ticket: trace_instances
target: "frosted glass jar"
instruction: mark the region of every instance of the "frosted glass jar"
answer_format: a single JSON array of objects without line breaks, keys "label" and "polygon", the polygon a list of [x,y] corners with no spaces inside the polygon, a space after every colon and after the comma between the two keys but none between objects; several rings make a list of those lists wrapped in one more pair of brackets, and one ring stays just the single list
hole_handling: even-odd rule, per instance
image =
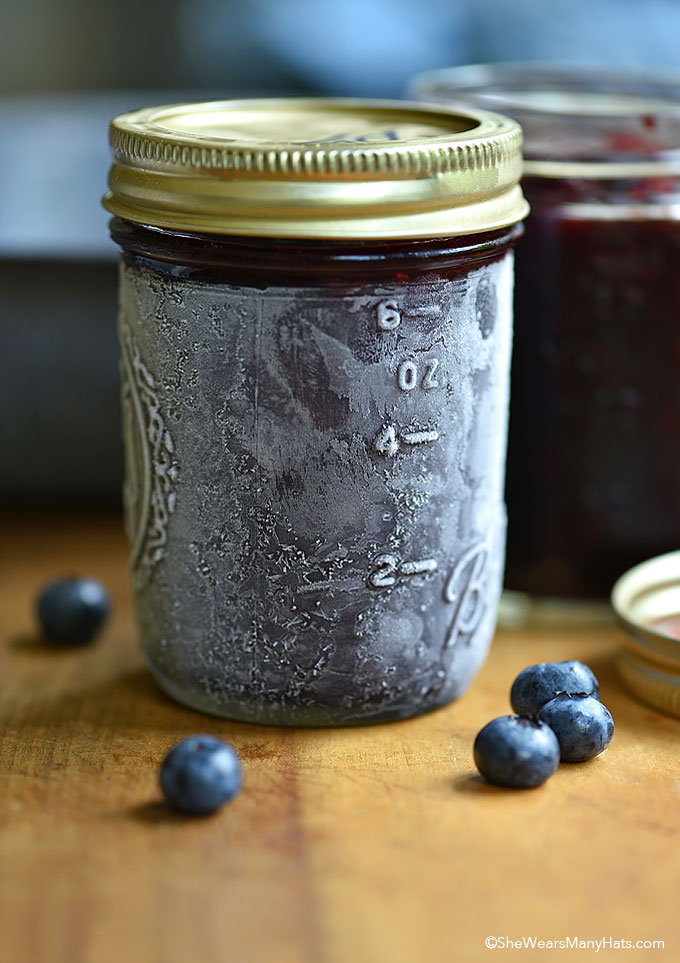
[{"label": "frosted glass jar", "polygon": [[[106,205],[115,216],[111,233],[122,248],[120,320],[127,469],[125,497],[142,650],[162,687],[175,699],[200,710],[247,721],[295,725],[359,724],[406,717],[446,703],[465,691],[489,649],[502,577],[505,531],[503,484],[511,336],[512,248],[526,205],[518,188],[520,137],[516,124],[478,111],[465,115],[398,104],[320,101],[248,101],[149,109],[115,119],[112,129],[114,161]],[[296,142],[277,142],[283,128],[296,131]]]}]

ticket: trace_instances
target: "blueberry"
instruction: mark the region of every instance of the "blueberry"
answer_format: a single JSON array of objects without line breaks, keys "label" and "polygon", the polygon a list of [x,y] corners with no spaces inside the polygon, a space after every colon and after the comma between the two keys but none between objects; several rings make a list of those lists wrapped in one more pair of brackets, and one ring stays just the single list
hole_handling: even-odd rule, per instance
[{"label": "blueberry", "polygon": [[562,762],[583,762],[601,753],[612,739],[614,728],[613,719],[608,709],[593,696],[589,696],[560,694],[543,706],[538,715],[538,719],[548,725],[555,733],[560,745]]},{"label": "blueberry", "polygon": [[549,726],[525,716],[507,715],[492,720],[477,735],[474,745],[474,760],[481,774],[490,782],[500,786],[516,788],[529,788],[541,785],[556,771],[560,760],[560,747],[556,736]]},{"label": "blueberry", "polygon": [[110,610],[110,597],[105,587],[96,580],[86,577],[68,577],[49,582],[39,596],[37,604],[37,615],[45,636],[49,641],[62,645],[82,645],[91,641],[106,619]]},{"label": "blueberry", "polygon": [[599,699],[599,683],[589,667],[577,660],[552,663],[542,663],[525,668],[516,678],[511,688],[510,699],[514,712],[523,715],[536,716],[544,704],[561,693],[591,695]]},{"label": "blueberry", "polygon": [[164,796],[171,807],[184,813],[201,814],[211,813],[230,800],[239,792],[242,784],[242,771],[238,755],[232,746],[209,735],[198,735],[180,741],[166,756],[160,771],[160,783]]}]

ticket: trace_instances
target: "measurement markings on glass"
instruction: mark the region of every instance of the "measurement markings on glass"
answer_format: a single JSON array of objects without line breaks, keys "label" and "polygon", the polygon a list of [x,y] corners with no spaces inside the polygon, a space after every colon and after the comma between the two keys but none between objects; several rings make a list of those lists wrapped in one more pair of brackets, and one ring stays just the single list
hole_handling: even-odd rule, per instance
[{"label": "measurement markings on glass", "polygon": [[440,386],[435,375],[439,365],[439,361],[436,357],[423,362],[425,368],[424,373],[415,361],[402,361],[397,368],[397,384],[400,390],[409,392],[420,386],[424,390],[429,390]]},{"label": "measurement markings on glass", "polygon": [[[394,554],[383,554],[376,558],[366,581],[368,587],[374,589],[390,588],[402,580],[418,576],[427,576],[438,570],[437,560],[430,558],[404,561]],[[372,440],[372,450],[386,458],[394,458],[406,445],[406,450],[435,443],[440,439],[440,433],[437,428],[429,426],[421,428],[402,428],[387,421],[380,428]],[[398,362],[396,369],[396,386],[401,392],[408,393],[422,391],[426,392],[441,386],[437,378],[440,362],[439,358],[405,359]],[[377,327],[379,331],[393,331],[401,325],[403,319],[410,317],[417,318],[438,317],[442,311],[439,306],[422,307],[406,310],[393,300],[385,300],[377,305]]]},{"label": "measurement markings on glass", "polygon": [[428,430],[402,433],[400,437],[403,443],[409,445],[417,445],[437,441],[439,437],[439,432],[433,428],[432,430]]},{"label": "measurement markings on glass", "polygon": [[416,431],[399,431],[394,425],[388,424],[381,427],[373,440],[372,446],[374,451],[386,457],[394,457],[400,450],[400,443],[410,447],[437,442],[440,436],[438,429],[427,429]]},{"label": "measurement markings on glass", "polygon": [[403,317],[439,317],[441,313],[441,305],[433,305],[409,309],[405,309],[399,306],[396,301],[390,299],[379,302],[376,307],[376,320],[378,329],[384,331],[391,331],[400,326]]},{"label": "measurement markings on glass", "polygon": [[390,587],[396,583],[398,579],[411,576],[428,574],[437,570],[437,561],[431,558],[414,561],[407,561],[403,562],[396,556],[389,553],[376,557],[372,570],[367,579],[368,586],[374,588]]},{"label": "measurement markings on glass", "polygon": [[322,581],[301,584],[297,590],[299,594],[308,594],[314,592],[328,593],[334,590],[349,591],[353,591],[361,588],[365,585],[363,579],[355,577],[349,577],[345,578],[338,578]]},{"label": "measurement markings on glass", "polygon": [[372,564],[371,570],[366,578],[355,577],[338,578],[300,584],[297,590],[298,594],[305,595],[315,592],[325,594],[335,590],[346,591],[355,591],[367,585],[372,588],[384,588],[392,586],[400,579],[421,575],[427,575],[436,571],[438,567],[436,560],[431,558],[402,561],[396,556],[392,554],[384,554],[377,557]]}]

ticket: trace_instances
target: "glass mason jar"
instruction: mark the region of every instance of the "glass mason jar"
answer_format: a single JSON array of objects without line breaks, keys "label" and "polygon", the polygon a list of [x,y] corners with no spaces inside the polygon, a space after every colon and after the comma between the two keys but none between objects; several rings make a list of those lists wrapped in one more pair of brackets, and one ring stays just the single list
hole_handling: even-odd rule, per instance
[{"label": "glass mason jar", "polygon": [[527,208],[520,189],[521,135],[517,124],[495,115],[380,102],[255,100],[150,108],[119,116],[111,127],[113,162],[105,205],[114,216],[111,233],[122,248],[119,324],[127,470],[125,501],[135,599],[143,652],[160,685],[172,698],[201,711],[252,722],[298,725],[358,724],[406,717],[444,704],[464,692],[488,652],[502,578],[505,532],[503,489],[511,328],[512,246]]},{"label": "glass mason jar", "polygon": [[507,480],[508,528],[506,587],[540,596],[605,599],[618,575],[641,560],[676,548],[680,538],[680,327],[680,81],[647,73],[626,73],[579,66],[498,64],[443,70],[416,79],[411,92],[419,99],[444,103],[463,103],[501,110],[519,120],[524,130],[525,172],[522,184],[532,209],[517,255],[515,326]]}]

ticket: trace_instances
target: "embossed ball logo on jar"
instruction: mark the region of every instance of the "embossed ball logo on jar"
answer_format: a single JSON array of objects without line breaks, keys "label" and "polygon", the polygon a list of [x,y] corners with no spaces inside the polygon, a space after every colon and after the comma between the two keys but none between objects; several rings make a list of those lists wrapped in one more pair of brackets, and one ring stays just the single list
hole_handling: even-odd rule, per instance
[{"label": "embossed ball logo on jar", "polygon": [[480,542],[465,552],[452,569],[444,588],[444,600],[454,606],[454,614],[445,641],[445,649],[453,648],[460,642],[468,644],[479,627],[488,608],[488,581],[491,573],[490,554],[487,542]]}]

